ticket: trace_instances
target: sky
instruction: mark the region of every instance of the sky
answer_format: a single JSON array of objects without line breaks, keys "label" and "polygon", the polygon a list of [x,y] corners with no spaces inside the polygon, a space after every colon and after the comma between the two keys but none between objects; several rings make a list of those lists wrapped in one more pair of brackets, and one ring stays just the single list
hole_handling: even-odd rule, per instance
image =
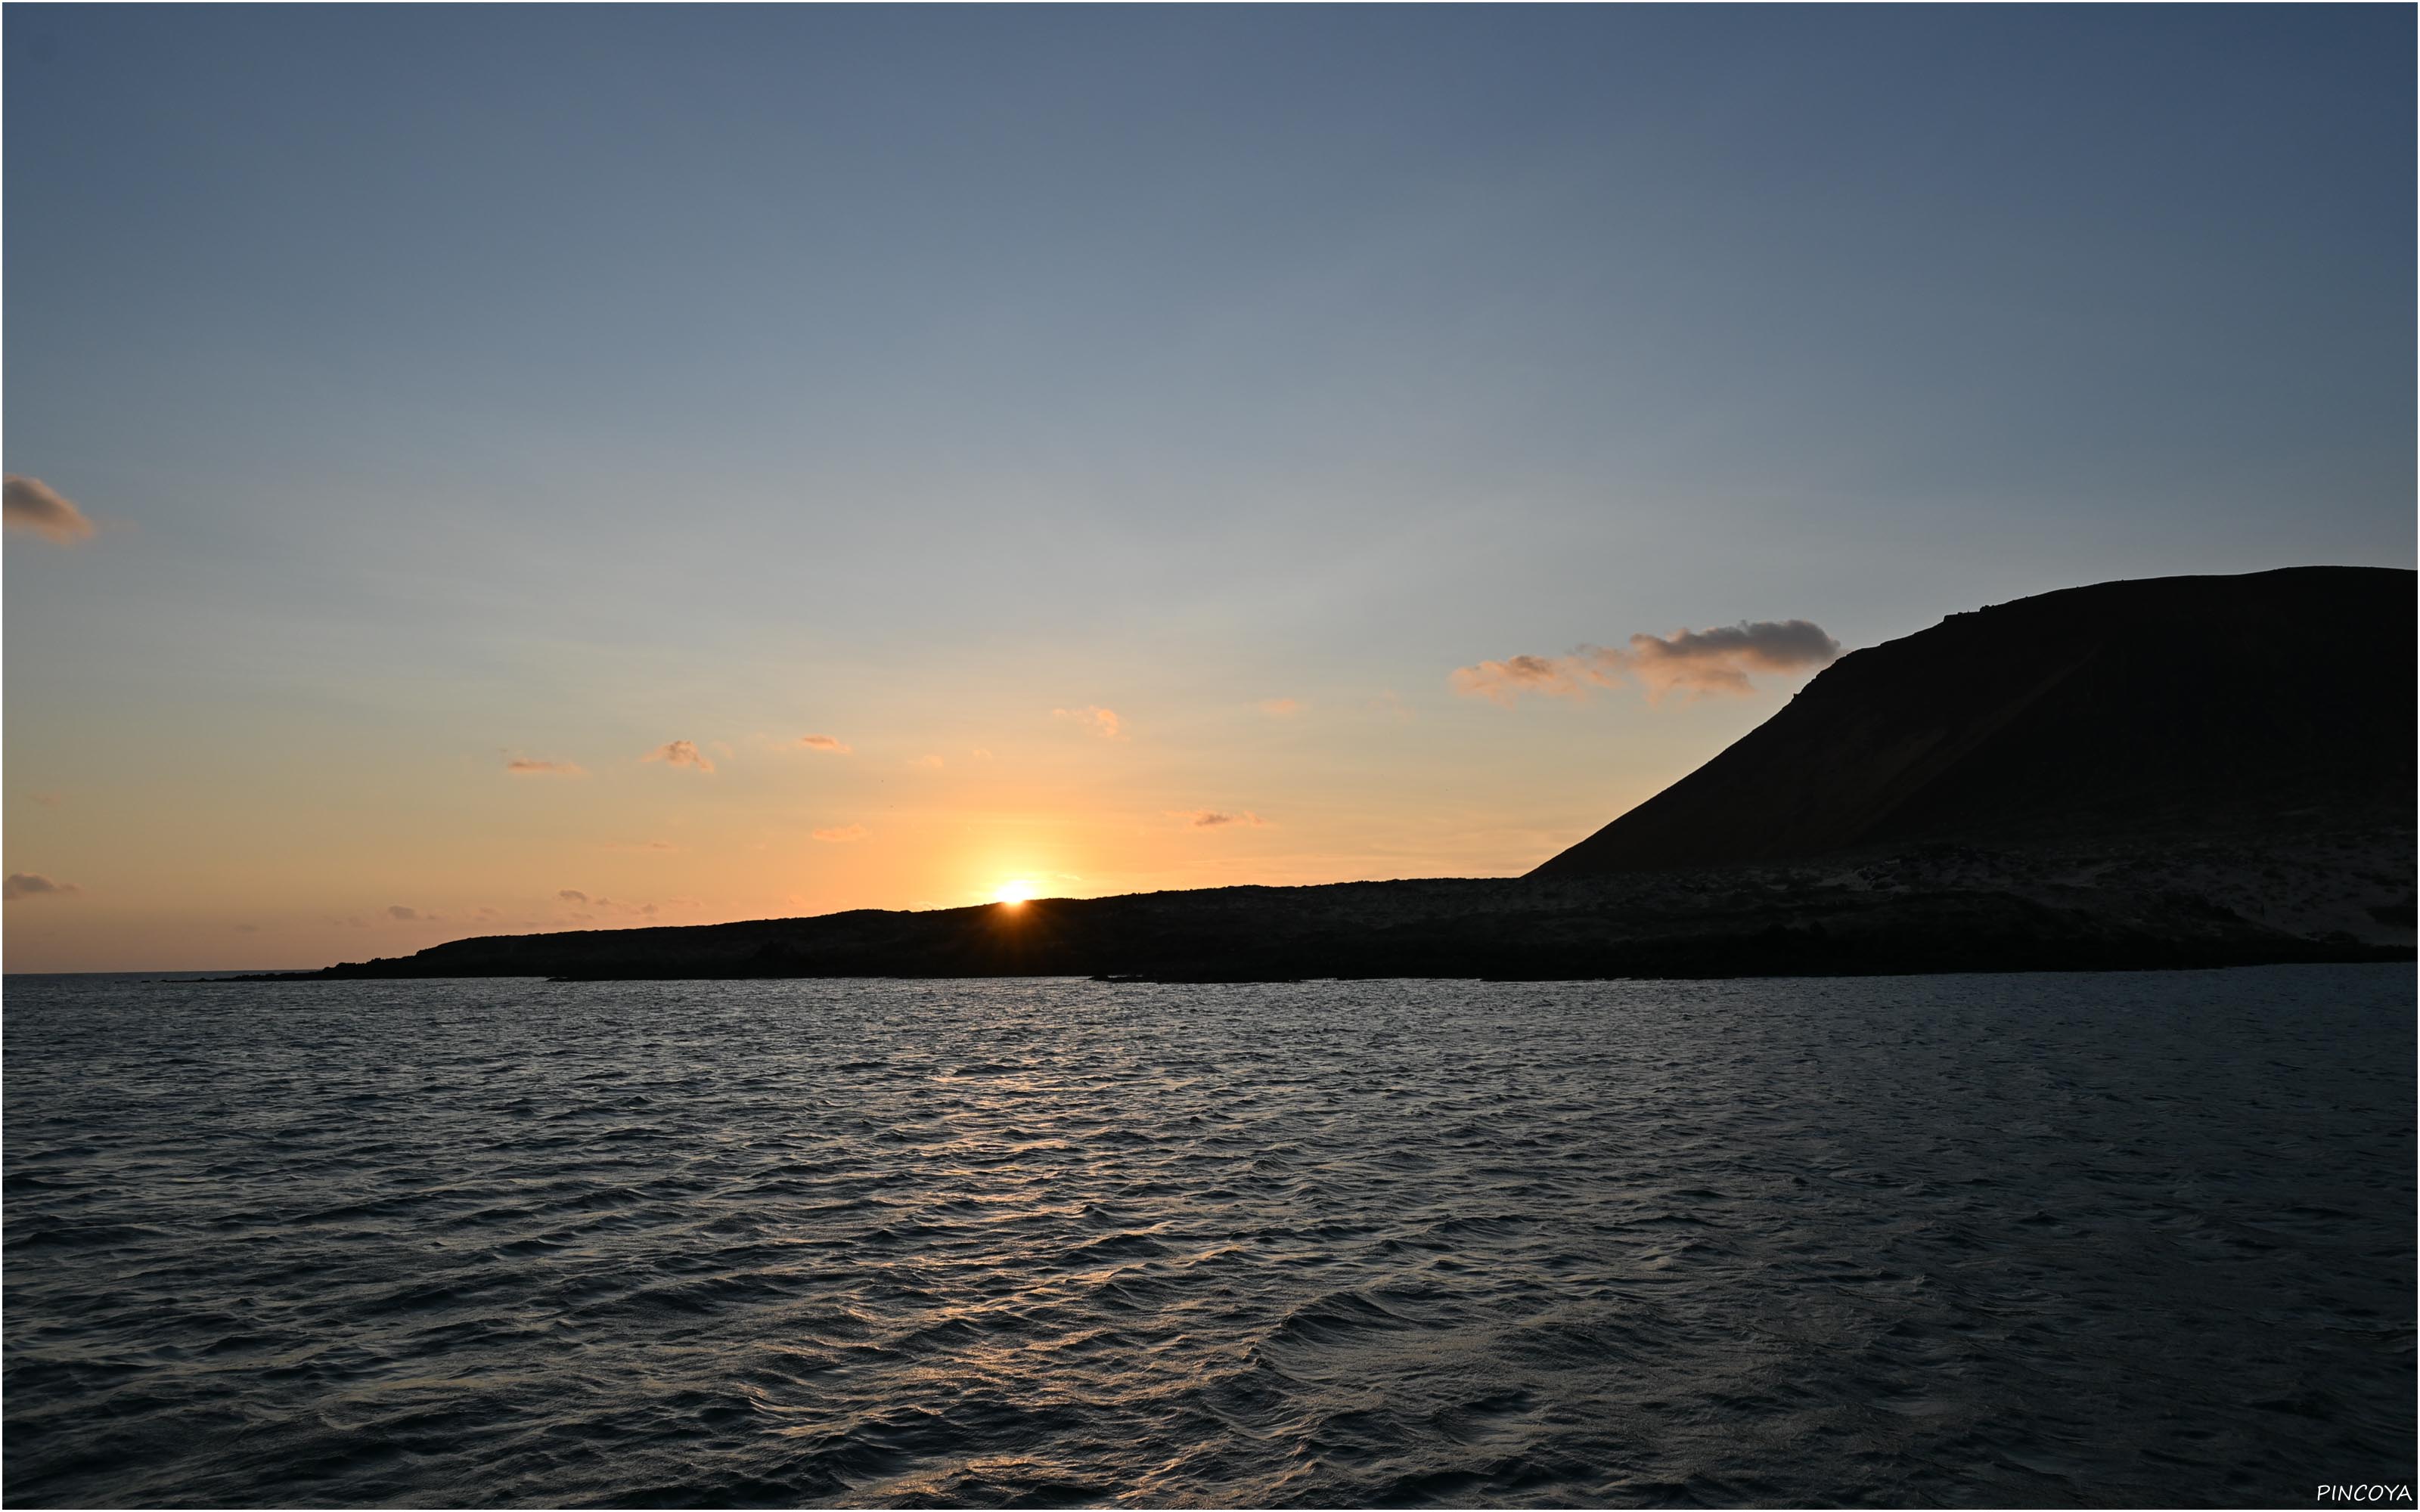
[{"label": "sky", "polygon": [[1829,658],[1986,604],[2108,579],[2414,560],[2413,12],[2408,8],[775,8],[13,6],[5,10],[5,705],[0,742],[8,970],[317,966],[494,932],[672,923],[1200,886],[1520,873],[1639,802],[1770,716]]}]

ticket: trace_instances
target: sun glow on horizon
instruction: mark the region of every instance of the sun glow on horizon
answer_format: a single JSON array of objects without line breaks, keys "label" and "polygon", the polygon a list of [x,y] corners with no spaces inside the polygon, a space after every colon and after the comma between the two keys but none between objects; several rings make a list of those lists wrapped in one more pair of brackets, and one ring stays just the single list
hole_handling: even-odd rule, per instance
[{"label": "sun glow on horizon", "polygon": [[995,890],[994,901],[999,903],[1014,906],[1021,904],[1032,898],[1035,891],[1035,885],[1028,879],[1016,878],[1001,882]]}]

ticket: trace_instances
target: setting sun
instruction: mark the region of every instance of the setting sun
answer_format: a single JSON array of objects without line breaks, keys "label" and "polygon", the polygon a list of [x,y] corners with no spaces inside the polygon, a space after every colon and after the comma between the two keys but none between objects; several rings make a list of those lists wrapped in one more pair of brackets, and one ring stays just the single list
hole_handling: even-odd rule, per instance
[{"label": "setting sun", "polygon": [[1027,879],[1013,879],[1001,883],[995,892],[995,902],[1012,906],[1023,903],[1033,896],[1034,885]]}]

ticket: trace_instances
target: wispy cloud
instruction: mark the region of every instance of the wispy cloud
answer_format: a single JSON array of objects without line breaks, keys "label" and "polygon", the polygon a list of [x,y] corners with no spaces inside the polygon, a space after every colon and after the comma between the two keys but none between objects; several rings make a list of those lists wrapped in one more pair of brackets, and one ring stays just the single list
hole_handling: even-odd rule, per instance
[{"label": "wispy cloud", "polygon": [[1259,705],[1263,713],[1275,717],[1284,717],[1299,712],[1304,706],[1301,701],[1289,697],[1263,700]]},{"label": "wispy cloud", "polygon": [[868,832],[862,825],[848,825],[816,829],[811,832],[814,840],[830,843],[845,843],[863,839]]},{"label": "wispy cloud", "polygon": [[77,505],[37,478],[8,474],[0,476],[0,519],[7,529],[27,531],[58,545],[72,545],[90,538],[96,531],[93,523]]},{"label": "wispy cloud", "polygon": [[1254,812],[1240,810],[1232,812],[1207,810],[1170,811],[1169,817],[1182,819],[1194,827],[1215,827],[1232,825],[1247,827],[1264,827],[1265,822]]},{"label": "wispy cloud", "polygon": [[566,888],[558,890],[558,899],[567,903],[587,903],[590,900],[586,892],[577,889]]},{"label": "wispy cloud", "polygon": [[1076,721],[1088,727],[1104,738],[1114,740],[1121,738],[1121,718],[1115,711],[1102,706],[1088,706],[1078,709],[1058,708],[1053,711],[1054,717]]},{"label": "wispy cloud", "polygon": [[935,770],[942,769],[946,764],[945,758],[937,753],[927,753],[914,759],[911,764],[919,769]]},{"label": "wispy cloud", "polygon": [[677,767],[690,767],[706,774],[712,774],[716,769],[712,760],[702,753],[692,740],[682,739],[672,741],[644,756],[642,763],[661,763]]},{"label": "wispy cloud", "polygon": [[384,911],[387,917],[395,921],[416,922],[443,922],[443,916],[424,913],[411,906],[396,904],[388,906]]},{"label": "wispy cloud", "polygon": [[5,884],[0,884],[0,898],[9,901],[44,896],[66,896],[79,894],[83,889],[73,883],[60,882],[39,873],[12,872],[6,875]]},{"label": "wispy cloud", "polygon": [[585,776],[584,769],[573,763],[520,758],[509,758],[505,764],[505,770],[510,774],[521,776],[550,776],[574,778]]},{"label": "wispy cloud", "polygon": [[825,734],[807,734],[800,737],[798,744],[806,748],[833,754],[851,754],[852,748],[834,737]]},{"label": "wispy cloud", "polygon": [[1749,671],[1785,672],[1824,666],[1842,654],[1838,643],[1810,621],[1750,622],[1701,631],[1679,630],[1668,637],[1631,635],[1626,650],[1585,644],[1561,656],[1517,656],[1458,669],[1450,679],[1456,691],[1511,706],[1521,693],[1581,699],[1596,691],[1637,683],[1653,701],[1673,690],[1693,694],[1743,694],[1750,691]]}]

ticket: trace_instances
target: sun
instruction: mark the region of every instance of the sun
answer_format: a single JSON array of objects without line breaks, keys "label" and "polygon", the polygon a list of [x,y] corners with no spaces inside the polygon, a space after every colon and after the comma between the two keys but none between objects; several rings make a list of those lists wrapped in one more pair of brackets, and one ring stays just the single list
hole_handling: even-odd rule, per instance
[{"label": "sun", "polygon": [[1018,905],[1030,900],[1034,895],[1034,886],[1030,880],[1019,878],[1005,881],[1000,884],[995,892],[995,902],[1011,906]]}]

